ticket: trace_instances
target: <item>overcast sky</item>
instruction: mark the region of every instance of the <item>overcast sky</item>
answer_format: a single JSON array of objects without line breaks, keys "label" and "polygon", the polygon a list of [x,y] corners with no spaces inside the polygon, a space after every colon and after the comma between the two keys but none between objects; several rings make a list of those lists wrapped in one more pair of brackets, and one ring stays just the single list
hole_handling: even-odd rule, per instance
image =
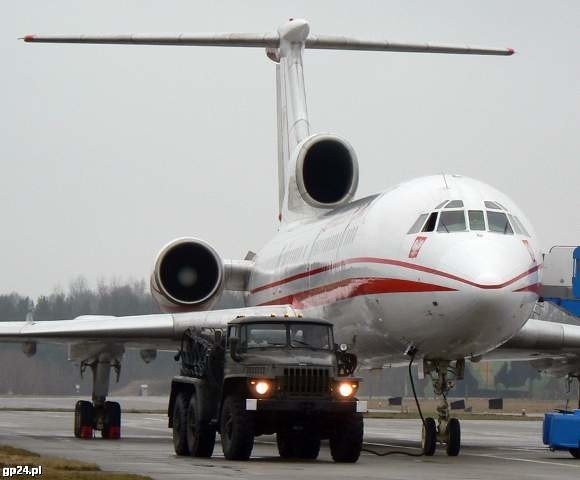
[{"label": "overcast sky", "polygon": [[309,112],[313,131],[330,131],[348,138],[357,152],[361,169],[358,198],[413,177],[445,171],[475,177],[507,193],[522,207],[536,228],[543,249],[557,243],[580,244],[580,1],[529,1],[303,1],[209,2],[181,1],[9,1],[3,1],[0,17],[0,221],[0,292],[16,291],[34,296],[62,286],[81,273],[92,282],[99,278],[148,278],[157,251],[168,241],[182,235],[198,236],[212,243],[224,257],[242,258],[248,249],[258,250],[277,229],[276,139],[274,66],[260,49],[25,44],[16,38],[28,33],[116,33],[145,32],[272,31],[291,16],[309,19],[312,33],[339,34],[386,39],[514,47],[518,54],[512,57],[478,57],[384,53],[306,51],[305,70]]}]

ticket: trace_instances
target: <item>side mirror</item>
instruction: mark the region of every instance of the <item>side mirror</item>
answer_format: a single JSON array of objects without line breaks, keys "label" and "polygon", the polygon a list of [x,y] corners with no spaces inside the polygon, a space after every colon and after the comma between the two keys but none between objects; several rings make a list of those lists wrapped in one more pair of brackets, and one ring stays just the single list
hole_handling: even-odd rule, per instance
[{"label": "side mirror", "polygon": [[230,354],[231,357],[234,361],[238,362],[241,358],[238,352],[240,338],[234,336],[229,338],[229,342]]}]

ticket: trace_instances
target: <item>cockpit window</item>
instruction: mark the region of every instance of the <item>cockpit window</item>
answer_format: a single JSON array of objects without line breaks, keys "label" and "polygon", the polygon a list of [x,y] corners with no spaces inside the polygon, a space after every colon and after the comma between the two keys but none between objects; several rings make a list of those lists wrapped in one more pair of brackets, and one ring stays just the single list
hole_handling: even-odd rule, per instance
[{"label": "cockpit window", "polygon": [[464,205],[462,200],[451,200],[445,207],[445,209],[458,208],[463,208]]},{"label": "cockpit window", "polygon": [[517,234],[521,234],[529,237],[530,236],[528,232],[525,228],[524,226],[517,216],[508,214],[508,216]]},{"label": "cockpit window", "polygon": [[528,231],[526,229],[524,225],[519,219],[517,216],[513,215],[514,219],[517,223],[521,229],[524,235],[530,237],[530,235]]},{"label": "cockpit window", "polygon": [[488,201],[484,201],[485,207],[488,209],[502,210],[502,208],[496,202]]},{"label": "cockpit window", "polygon": [[408,234],[411,234],[418,233],[423,225],[428,216],[428,214],[421,214],[413,225],[408,232]]},{"label": "cockpit window", "polygon": [[446,200],[442,202],[435,207],[435,209],[439,209],[443,207],[449,200]]},{"label": "cockpit window", "polygon": [[468,213],[469,220],[470,230],[475,231],[485,231],[486,229],[484,217],[484,212],[480,210],[469,210]]},{"label": "cockpit window", "polygon": [[487,211],[487,216],[489,228],[490,231],[499,233],[508,234],[514,234],[513,230],[505,213],[501,212]]},{"label": "cockpit window", "polygon": [[435,226],[437,221],[438,212],[432,212],[429,217],[425,225],[422,230],[422,232],[431,232],[435,230]]},{"label": "cockpit window", "polygon": [[513,224],[513,229],[514,229],[516,234],[523,234],[523,233],[520,227],[511,214],[508,214],[508,217],[511,223],[512,226]]},{"label": "cockpit window", "polygon": [[438,232],[445,232],[449,233],[451,232],[466,231],[465,213],[462,209],[457,211],[445,211],[441,213],[437,229]]}]

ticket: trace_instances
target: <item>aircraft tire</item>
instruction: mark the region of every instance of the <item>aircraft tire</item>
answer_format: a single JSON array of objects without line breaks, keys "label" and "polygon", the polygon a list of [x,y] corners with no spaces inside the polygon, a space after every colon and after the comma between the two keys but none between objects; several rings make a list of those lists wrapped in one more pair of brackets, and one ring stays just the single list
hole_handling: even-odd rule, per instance
[{"label": "aircraft tire", "polygon": [[577,459],[580,459],[580,448],[572,448],[574,449],[570,449],[569,451],[572,456]]},{"label": "aircraft tire", "polygon": [[187,443],[191,456],[195,457],[210,458],[213,453],[216,437],[216,430],[207,423],[200,420],[200,410],[198,404],[198,398],[194,393],[189,400],[187,415],[187,423],[186,427]]},{"label": "aircraft tire", "polygon": [[422,441],[421,443],[424,456],[433,456],[436,450],[437,432],[437,428],[436,423],[434,419],[430,417],[424,419],[424,424],[422,430]]},{"label": "aircraft tire", "polygon": [[309,430],[298,432],[293,432],[288,429],[278,431],[276,436],[278,449],[280,457],[288,459],[291,458],[315,460],[318,457],[320,449],[320,437],[317,431]]},{"label": "aircraft tire", "polygon": [[230,395],[225,399],[222,410],[220,429],[222,447],[225,458],[229,460],[247,460],[250,458],[254,443],[254,418],[252,414],[246,411],[244,401],[236,395]]},{"label": "aircraft tire", "polygon": [[81,400],[77,401],[75,406],[74,427],[74,434],[76,438],[89,439],[93,437],[94,421],[94,407],[92,402]]},{"label": "aircraft tire", "polygon": [[447,425],[446,431],[447,441],[446,448],[446,452],[448,456],[456,456],[459,454],[461,445],[461,433],[460,424],[459,420],[455,418],[451,418]]},{"label": "aircraft tire", "polygon": [[111,402],[107,401],[104,405],[104,414],[103,421],[102,438],[115,440],[120,439],[121,433],[121,408],[119,402]]},{"label": "aircraft tire", "polygon": [[173,411],[173,441],[175,453],[180,456],[190,455],[190,452],[187,440],[187,410],[189,399],[189,395],[184,392],[181,392],[176,395]]},{"label": "aircraft tire", "polygon": [[359,413],[353,413],[344,416],[337,421],[337,428],[330,437],[329,441],[330,445],[331,456],[335,462],[344,463],[353,463],[358,460],[362,449],[364,424],[363,426],[363,416]]}]

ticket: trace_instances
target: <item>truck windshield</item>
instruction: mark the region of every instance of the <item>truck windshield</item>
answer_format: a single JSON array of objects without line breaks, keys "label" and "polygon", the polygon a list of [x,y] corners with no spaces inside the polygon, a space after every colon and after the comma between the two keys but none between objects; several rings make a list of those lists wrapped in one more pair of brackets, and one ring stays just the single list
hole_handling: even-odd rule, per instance
[{"label": "truck windshield", "polygon": [[241,329],[240,342],[240,346],[243,350],[255,348],[287,347],[331,350],[333,345],[330,327],[325,325],[302,323],[293,324],[283,323],[258,323],[244,325]]},{"label": "truck windshield", "polygon": [[290,337],[291,347],[298,348],[306,348],[330,350],[332,345],[331,341],[330,330],[328,326],[316,324],[290,324]]}]

